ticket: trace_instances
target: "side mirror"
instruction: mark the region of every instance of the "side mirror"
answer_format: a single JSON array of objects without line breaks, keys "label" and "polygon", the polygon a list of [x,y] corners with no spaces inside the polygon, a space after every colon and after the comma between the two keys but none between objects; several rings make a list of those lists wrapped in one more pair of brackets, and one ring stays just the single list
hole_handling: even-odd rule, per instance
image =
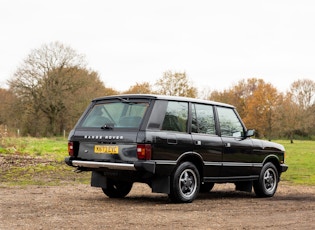
[{"label": "side mirror", "polygon": [[246,136],[246,137],[250,137],[255,135],[255,130],[253,129],[249,129],[248,131],[247,129]]}]

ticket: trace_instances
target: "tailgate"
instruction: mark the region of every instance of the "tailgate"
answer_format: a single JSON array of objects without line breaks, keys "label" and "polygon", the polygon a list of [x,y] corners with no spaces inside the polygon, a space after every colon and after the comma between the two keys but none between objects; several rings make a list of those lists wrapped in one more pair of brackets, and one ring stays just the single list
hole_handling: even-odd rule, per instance
[{"label": "tailgate", "polygon": [[137,160],[137,132],[124,132],[124,135],[118,135],[118,133],[112,132],[106,132],[106,136],[103,132],[94,133],[94,135],[89,135],[90,133],[79,131],[77,131],[72,139],[79,142],[79,146],[77,158],[84,160],[100,161],[115,162],[133,162]]}]

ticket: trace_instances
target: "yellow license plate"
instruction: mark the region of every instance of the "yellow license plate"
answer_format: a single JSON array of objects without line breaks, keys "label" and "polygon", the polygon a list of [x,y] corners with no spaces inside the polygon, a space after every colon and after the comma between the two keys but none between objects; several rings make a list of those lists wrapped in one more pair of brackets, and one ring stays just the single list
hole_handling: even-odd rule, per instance
[{"label": "yellow license plate", "polygon": [[109,154],[118,154],[119,150],[118,146],[110,146],[96,145],[94,148],[94,152],[100,154],[104,153]]}]

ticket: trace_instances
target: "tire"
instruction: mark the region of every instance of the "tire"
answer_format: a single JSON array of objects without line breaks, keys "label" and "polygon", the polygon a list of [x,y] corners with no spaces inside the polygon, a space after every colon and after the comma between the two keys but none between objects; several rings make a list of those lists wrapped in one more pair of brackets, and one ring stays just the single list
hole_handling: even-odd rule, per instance
[{"label": "tire", "polygon": [[207,182],[203,184],[201,184],[200,188],[200,192],[202,193],[206,193],[210,192],[213,188],[214,187],[214,183],[212,182]]},{"label": "tire", "polygon": [[273,163],[269,162],[263,166],[263,167],[260,174],[259,179],[258,181],[255,181],[253,185],[255,193],[258,197],[272,197],[275,193],[277,189],[279,178],[278,172],[276,168]]},{"label": "tire", "polygon": [[131,190],[133,183],[131,182],[129,182],[115,181],[108,179],[107,182],[107,186],[106,188],[102,188],[102,190],[106,196],[107,195],[110,198],[122,198],[126,196]]},{"label": "tire", "polygon": [[184,162],[177,167],[171,177],[171,182],[169,198],[174,202],[177,203],[189,203],[193,201],[197,196],[199,192],[200,186],[200,177],[199,172],[195,166],[195,165],[190,162]]}]

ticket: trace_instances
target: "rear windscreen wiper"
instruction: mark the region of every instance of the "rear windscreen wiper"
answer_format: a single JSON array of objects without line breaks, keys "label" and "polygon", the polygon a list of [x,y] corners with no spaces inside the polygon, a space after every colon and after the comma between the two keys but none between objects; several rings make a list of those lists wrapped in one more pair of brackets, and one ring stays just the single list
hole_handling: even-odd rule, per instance
[{"label": "rear windscreen wiper", "polygon": [[114,128],[114,124],[112,123],[108,123],[104,124],[101,128],[102,129],[113,129]]},{"label": "rear windscreen wiper", "polygon": [[130,99],[126,99],[119,97],[116,98],[118,99],[123,103],[131,104],[131,105],[135,103],[128,100]]}]

